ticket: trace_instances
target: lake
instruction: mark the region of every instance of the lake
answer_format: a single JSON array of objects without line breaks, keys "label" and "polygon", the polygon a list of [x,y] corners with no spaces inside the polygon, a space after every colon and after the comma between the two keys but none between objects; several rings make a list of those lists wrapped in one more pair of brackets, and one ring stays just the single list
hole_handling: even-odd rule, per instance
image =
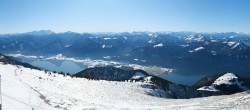
[{"label": "lake", "polygon": [[190,76],[178,74],[179,73],[171,73],[161,76],[163,78],[167,80],[175,83],[187,85],[191,86],[192,85],[201,79],[205,77],[205,75],[190,75]]},{"label": "lake", "polygon": [[65,60],[43,59],[35,59],[25,58],[21,58],[21,61],[27,63],[28,63],[34,66],[49,70],[50,71],[54,71],[67,73],[74,74],[83,70],[86,69],[87,66],[82,63],[70,61],[71,60]]}]

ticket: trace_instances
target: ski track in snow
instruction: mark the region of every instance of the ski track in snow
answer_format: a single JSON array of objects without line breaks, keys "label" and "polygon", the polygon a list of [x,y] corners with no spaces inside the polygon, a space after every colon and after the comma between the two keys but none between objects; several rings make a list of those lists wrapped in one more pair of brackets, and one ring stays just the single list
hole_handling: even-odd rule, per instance
[{"label": "ski track in snow", "polygon": [[156,109],[177,110],[181,109],[185,110],[216,109],[223,109],[227,110],[230,109],[234,110],[237,109],[246,110],[250,108],[250,91],[231,95],[217,96],[208,97],[204,98],[186,99],[168,99],[150,96],[145,93],[152,89],[140,87],[145,83],[136,82],[132,82],[100,81],[90,80],[83,78],[72,78],[68,76],[64,77],[63,75],[55,74],[48,74],[43,71],[26,68],[20,66],[16,66],[8,64],[6,65],[0,64],[0,69],[2,88],[2,100],[3,110],[30,110],[34,107],[34,110],[56,110],[67,109],[71,110],[94,109],[115,109],[113,110],[122,109]]}]

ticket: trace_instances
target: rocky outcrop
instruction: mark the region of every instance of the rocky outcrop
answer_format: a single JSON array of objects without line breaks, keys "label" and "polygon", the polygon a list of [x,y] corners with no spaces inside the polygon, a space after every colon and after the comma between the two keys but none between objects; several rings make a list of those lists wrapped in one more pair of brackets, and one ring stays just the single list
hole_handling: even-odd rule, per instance
[{"label": "rocky outcrop", "polygon": [[225,73],[221,75],[212,76],[204,78],[199,81],[195,84],[192,86],[194,87],[198,90],[203,91],[209,91],[220,92],[224,94],[232,94],[245,91],[250,89],[250,80],[247,78],[243,78],[233,73]]}]

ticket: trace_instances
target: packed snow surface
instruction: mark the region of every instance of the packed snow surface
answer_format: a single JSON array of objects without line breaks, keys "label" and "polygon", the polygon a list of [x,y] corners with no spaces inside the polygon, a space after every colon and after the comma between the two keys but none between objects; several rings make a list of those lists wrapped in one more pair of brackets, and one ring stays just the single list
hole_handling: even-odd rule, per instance
[{"label": "packed snow surface", "polygon": [[219,96],[215,96],[203,98],[187,99],[170,99],[162,98],[151,96],[146,93],[151,92],[158,92],[144,86],[142,86],[148,83],[132,82],[126,82],[104,81],[89,80],[84,78],[72,78],[70,77],[52,73],[50,74],[43,71],[26,68],[20,66],[16,66],[8,64],[6,65],[0,64],[1,84],[2,88],[1,89],[2,104],[3,110],[30,110],[34,107],[34,110],[72,110],[95,109],[106,109],[110,110],[125,109],[133,109],[137,110],[142,109],[152,109],[179,110],[181,109],[186,110],[190,110],[197,109],[195,110],[206,109],[230,109],[234,110],[237,109],[246,110],[250,108],[250,92],[248,91],[232,95]]},{"label": "packed snow surface", "polygon": [[146,75],[140,72],[136,72],[134,76],[133,75],[132,79],[137,79],[143,77],[147,76]]}]

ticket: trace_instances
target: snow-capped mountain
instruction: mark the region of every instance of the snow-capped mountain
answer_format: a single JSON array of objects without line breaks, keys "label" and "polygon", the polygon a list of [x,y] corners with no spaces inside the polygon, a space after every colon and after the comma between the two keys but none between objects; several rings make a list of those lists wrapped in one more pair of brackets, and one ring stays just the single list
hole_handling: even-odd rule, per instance
[{"label": "snow-capped mountain", "polygon": [[56,33],[50,30],[41,30],[39,31],[35,31],[24,33],[27,35],[41,36],[53,34],[54,34]]},{"label": "snow-capped mountain", "polygon": [[205,78],[197,82],[194,86],[194,87],[199,88],[196,90],[207,91],[218,91],[223,93],[224,94],[231,94],[244,91],[250,89],[250,79],[242,78],[232,73],[225,73],[225,74],[218,76],[220,75]]}]

